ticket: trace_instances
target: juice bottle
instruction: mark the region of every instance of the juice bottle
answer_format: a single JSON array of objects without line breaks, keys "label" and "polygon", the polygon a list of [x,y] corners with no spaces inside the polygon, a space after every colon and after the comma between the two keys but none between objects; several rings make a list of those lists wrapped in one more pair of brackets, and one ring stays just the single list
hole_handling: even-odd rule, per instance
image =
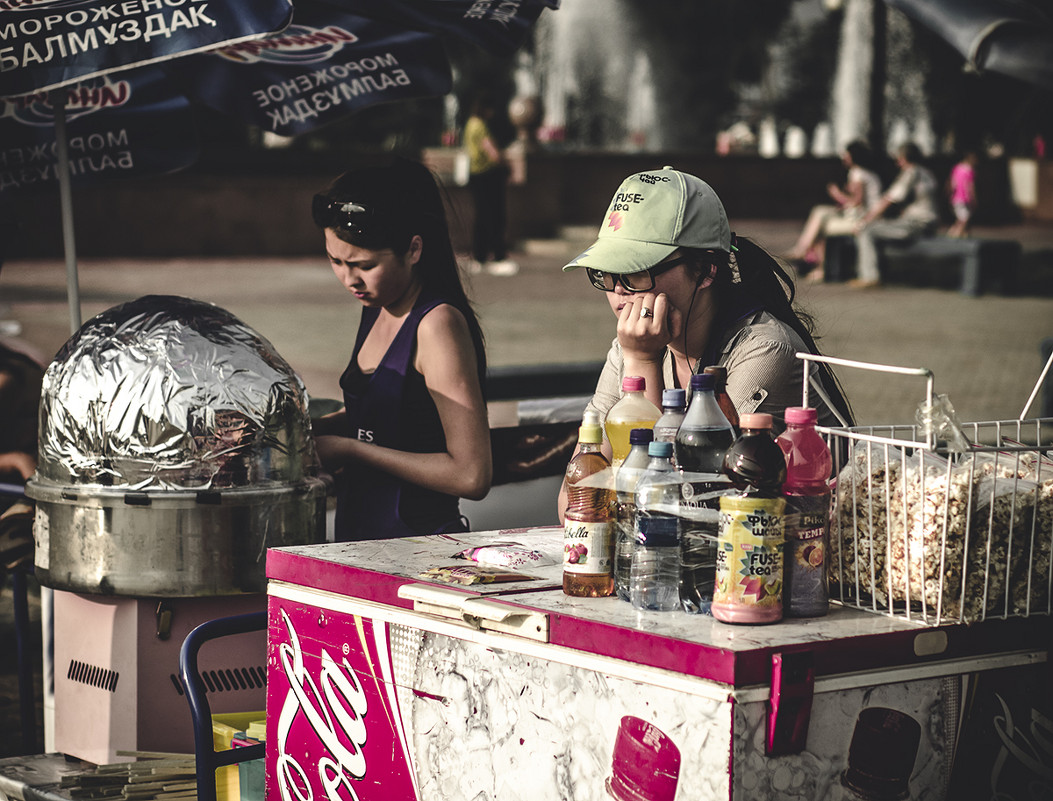
[{"label": "juice bottle", "polygon": [[628,455],[618,470],[615,477],[615,487],[617,499],[616,515],[615,574],[615,593],[624,600],[629,601],[629,575],[635,536],[636,516],[636,488],[638,480],[647,468],[650,461],[648,447],[653,439],[654,433],[650,428],[632,429],[630,436],[631,447]]},{"label": "juice bottle", "polygon": [[622,381],[622,396],[608,412],[605,422],[605,430],[612,449],[612,465],[618,467],[628,454],[630,446],[629,437],[631,430],[635,428],[653,428],[654,424],[661,415],[661,410],[645,397],[645,379],[639,376],[625,376]]},{"label": "juice bottle", "polygon": [[720,525],[717,544],[716,573],[712,609],[713,617],[727,623],[767,623],[779,621],[783,615],[782,597],[785,500],[780,495],[786,476],[786,466],[782,450],[772,437],[772,419],[770,414],[756,413],[740,415],[741,433],[724,457],[724,471],[737,491],[720,497]]},{"label": "juice bottle", "polygon": [[611,595],[614,590],[613,566],[614,558],[614,491],[604,487],[581,486],[586,479],[610,467],[610,463],[601,451],[602,434],[598,413],[587,409],[579,433],[580,449],[568,465],[565,478],[567,487],[568,505],[565,513],[563,579],[563,591],[569,595],[583,597],[597,597]]},{"label": "juice bottle", "polygon": [[691,377],[691,399],[675,440],[675,463],[685,472],[712,473],[721,473],[724,454],[734,441],[734,434],[731,424],[719,406],[714,394],[714,379],[712,375],[698,374]]},{"label": "juice bottle", "polygon": [[714,378],[714,394],[721,409],[733,427],[738,430],[739,424],[739,415],[726,387],[727,377],[727,370],[722,366],[708,366],[703,369],[703,374],[711,374]]},{"label": "juice bottle", "polygon": [[828,589],[825,559],[828,547],[831,494],[828,482],[832,472],[832,456],[825,440],[815,429],[817,409],[805,407],[789,407],[785,413],[786,430],[775,440],[784,453],[787,471],[783,492],[786,502],[786,536],[784,604],[787,616],[800,617],[822,616],[828,613]]}]

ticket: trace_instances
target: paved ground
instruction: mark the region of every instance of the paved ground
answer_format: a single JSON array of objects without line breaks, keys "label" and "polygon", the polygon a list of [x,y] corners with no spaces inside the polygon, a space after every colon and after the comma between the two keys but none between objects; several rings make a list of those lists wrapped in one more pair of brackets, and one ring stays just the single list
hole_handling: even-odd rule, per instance
[{"label": "paved ground", "polygon": [[[830,355],[871,362],[933,369],[936,391],[949,394],[962,420],[1017,418],[1041,371],[1040,341],[1053,335],[1053,291],[1035,295],[1035,275],[1053,275],[1053,225],[1006,228],[983,232],[1024,242],[1027,294],[970,298],[946,289],[895,286],[860,292],[841,285],[800,284],[799,303],[815,317],[822,350]],[[337,377],[345,365],[359,313],[354,301],[341,290],[320,253],[319,257],[168,260],[83,260],[79,266],[83,320],[115,304],[153,293],[181,294],[213,302],[232,312],[267,338],[302,376],[312,396],[337,397]],[[614,321],[607,305],[581,273],[563,274],[559,268],[583,243],[568,240],[528,243],[515,257],[523,267],[516,277],[473,276],[471,291],[483,322],[491,365],[581,362],[602,359],[613,335]],[[48,361],[70,334],[62,262],[12,262],[0,273],[0,302],[23,327],[22,337]],[[910,422],[922,389],[915,379],[889,379],[883,375],[845,369],[841,375],[861,423]],[[789,247],[797,232],[797,223],[734,221],[734,229],[778,253]]]},{"label": "paved ground", "polygon": [[[952,290],[898,286],[860,292],[841,285],[800,285],[799,301],[816,319],[821,348],[830,355],[868,362],[928,368],[935,372],[935,391],[948,394],[963,421],[1018,418],[1041,370],[1040,341],[1053,335],[1053,297],[1047,277],[1053,274],[1053,225],[1030,225],[977,231],[979,235],[1019,239],[1025,248],[1023,292],[1014,296],[965,297]],[[339,287],[320,252],[318,257],[168,260],[85,260],[79,265],[83,320],[115,304],[147,294],[179,294],[210,301],[226,308],[266,337],[302,376],[312,396],[336,397],[337,379],[349,354],[358,314],[354,301]],[[604,358],[615,324],[607,304],[581,274],[562,275],[559,268],[585,244],[578,234],[560,241],[527,243],[514,255],[523,267],[515,277],[475,276],[470,287],[485,328],[491,364],[502,365],[585,362]],[[19,341],[48,361],[69,335],[64,265],[56,261],[6,263],[0,276],[0,317],[17,321],[23,327]],[[855,370],[840,371],[860,423],[909,423],[925,387],[918,381]],[[0,756],[13,753],[18,741],[17,688],[13,678],[13,648],[0,647]],[[798,222],[733,221],[733,228],[777,253],[787,250],[798,232]],[[10,591],[6,586],[0,599],[0,643],[12,642]]]}]

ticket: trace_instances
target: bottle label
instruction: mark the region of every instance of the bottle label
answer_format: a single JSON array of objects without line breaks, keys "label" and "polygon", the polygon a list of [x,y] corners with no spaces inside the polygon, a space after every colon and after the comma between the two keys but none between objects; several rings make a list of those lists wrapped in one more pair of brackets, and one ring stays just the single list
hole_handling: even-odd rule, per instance
[{"label": "bottle label", "polygon": [[564,551],[563,566],[564,572],[582,575],[610,575],[612,571],[612,546],[613,524],[609,522],[589,522],[567,519],[565,523],[564,536]]},{"label": "bottle label", "polygon": [[782,607],[784,525],[785,500],[781,498],[768,499],[736,496],[725,496],[720,499],[720,523],[717,547],[714,603],[743,609],[768,610]]},{"label": "bottle label", "polygon": [[814,614],[825,609],[828,599],[826,571],[826,544],[828,540],[829,514],[831,494],[829,492],[814,496],[792,495],[787,498],[786,536],[787,540],[786,591],[790,614]]}]

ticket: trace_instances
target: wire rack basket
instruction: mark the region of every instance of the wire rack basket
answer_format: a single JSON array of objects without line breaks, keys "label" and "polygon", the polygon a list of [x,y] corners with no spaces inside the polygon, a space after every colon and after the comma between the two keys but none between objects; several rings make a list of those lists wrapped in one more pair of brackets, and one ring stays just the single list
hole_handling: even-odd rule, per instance
[{"label": "wire rack basket", "polygon": [[[952,448],[931,421],[916,425],[817,428],[827,437],[835,463],[828,568],[831,598],[839,603],[929,624],[971,623],[987,619],[1049,614],[1053,611],[1053,419],[1036,418],[959,424],[968,442]],[[870,364],[799,353],[810,376],[809,360],[927,378],[925,409],[933,409],[933,376],[929,370]],[[1050,366],[1048,362],[1020,418],[1024,418]],[[808,387],[805,381],[804,405],[808,405]]]}]

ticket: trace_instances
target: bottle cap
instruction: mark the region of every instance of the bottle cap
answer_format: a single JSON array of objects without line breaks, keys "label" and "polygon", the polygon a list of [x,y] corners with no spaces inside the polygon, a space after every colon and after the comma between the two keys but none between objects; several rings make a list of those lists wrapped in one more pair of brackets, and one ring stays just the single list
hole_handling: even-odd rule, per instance
[{"label": "bottle cap", "polygon": [[690,382],[691,391],[706,390],[713,390],[715,382],[714,375],[703,373],[692,375]]},{"label": "bottle cap", "polygon": [[727,370],[724,366],[714,365],[703,368],[703,373],[714,376],[714,388],[716,392],[726,386]]},{"label": "bottle cap", "polygon": [[648,446],[648,452],[649,456],[653,457],[668,458],[672,456],[673,450],[672,443],[665,441],[651,441]]},{"label": "bottle cap", "polygon": [[602,442],[602,429],[600,423],[599,415],[597,411],[589,409],[584,412],[583,416],[582,423],[579,429],[579,441],[582,443],[597,444]]},{"label": "bottle cap", "polygon": [[646,383],[644,378],[640,376],[625,376],[623,378],[621,388],[623,392],[641,391],[645,390]]},{"label": "bottle cap", "polygon": [[788,407],[785,411],[785,420],[786,424],[813,425],[817,422],[817,409],[809,407]]},{"label": "bottle cap", "polygon": [[637,428],[631,430],[629,440],[631,445],[645,445],[651,443],[654,438],[654,433],[652,428]]},{"label": "bottle cap", "polygon": [[772,429],[772,418],[771,414],[765,413],[745,413],[740,416],[740,429]]},{"label": "bottle cap", "polygon": [[662,396],[662,406],[681,407],[686,403],[686,391],[681,388],[674,388],[672,389],[664,389]]}]

